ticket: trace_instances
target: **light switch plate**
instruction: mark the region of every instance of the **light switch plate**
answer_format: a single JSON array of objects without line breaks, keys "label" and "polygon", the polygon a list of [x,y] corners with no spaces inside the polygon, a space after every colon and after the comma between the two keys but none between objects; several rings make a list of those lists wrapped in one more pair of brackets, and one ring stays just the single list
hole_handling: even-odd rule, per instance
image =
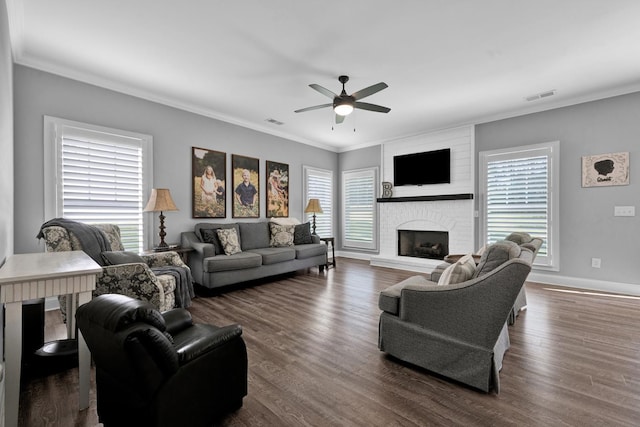
[{"label": "light switch plate", "polygon": [[631,217],[635,216],[635,206],[615,206],[614,209],[614,216],[624,216]]}]

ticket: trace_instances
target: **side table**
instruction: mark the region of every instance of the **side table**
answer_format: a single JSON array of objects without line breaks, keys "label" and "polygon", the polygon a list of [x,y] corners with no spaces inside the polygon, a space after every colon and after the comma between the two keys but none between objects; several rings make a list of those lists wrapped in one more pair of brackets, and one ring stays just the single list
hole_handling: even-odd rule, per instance
[{"label": "side table", "polygon": [[[327,256],[326,267],[328,268],[331,266],[336,267],[335,246],[335,238],[333,237],[320,237],[320,240],[324,242],[328,246],[327,251]],[[332,252],[332,256],[333,257],[329,258],[328,249],[329,251],[329,246],[330,246]]]},{"label": "side table", "polygon": [[[64,251],[11,255],[0,269],[0,301],[5,307],[6,312],[5,337],[5,425],[9,427],[18,426],[22,343],[22,303],[27,300],[71,294],[68,303],[68,333],[72,333],[75,326],[75,300],[80,305],[89,302],[96,285],[96,274],[101,272],[102,268],[83,251]],[[79,393],[79,409],[86,409],[89,405],[90,377],[90,353],[81,333],[78,331]]]}]

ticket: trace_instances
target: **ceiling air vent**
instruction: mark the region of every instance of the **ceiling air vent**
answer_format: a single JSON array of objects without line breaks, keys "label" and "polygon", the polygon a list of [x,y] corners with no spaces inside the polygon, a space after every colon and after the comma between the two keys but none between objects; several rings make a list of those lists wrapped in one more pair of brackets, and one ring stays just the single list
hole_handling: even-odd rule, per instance
[{"label": "ceiling air vent", "polygon": [[279,121],[272,118],[269,118],[264,120],[266,121],[273,124],[278,125],[283,125],[284,123]]},{"label": "ceiling air vent", "polygon": [[552,96],[556,94],[556,90],[552,90],[544,92],[543,92],[533,95],[525,97],[526,101],[530,102],[533,101]]}]

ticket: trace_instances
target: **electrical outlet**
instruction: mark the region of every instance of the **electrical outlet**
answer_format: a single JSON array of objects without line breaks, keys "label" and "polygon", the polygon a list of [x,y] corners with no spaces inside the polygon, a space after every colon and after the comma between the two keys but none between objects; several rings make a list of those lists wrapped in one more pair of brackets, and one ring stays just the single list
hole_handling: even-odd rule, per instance
[{"label": "electrical outlet", "polygon": [[591,266],[594,268],[601,268],[601,259],[599,258],[592,258],[591,262]]},{"label": "electrical outlet", "polygon": [[614,216],[622,216],[631,217],[635,216],[635,206],[615,206],[614,209]]}]

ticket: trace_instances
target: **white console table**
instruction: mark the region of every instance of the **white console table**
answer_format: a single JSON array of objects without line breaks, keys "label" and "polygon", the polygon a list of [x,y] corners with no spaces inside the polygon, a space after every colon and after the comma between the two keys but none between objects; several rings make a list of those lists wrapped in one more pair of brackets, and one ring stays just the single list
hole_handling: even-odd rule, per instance
[{"label": "white console table", "polygon": [[[80,305],[90,301],[96,282],[96,274],[102,271],[101,267],[90,257],[81,251],[66,251],[11,255],[0,269],[0,302],[4,304],[6,310],[5,337],[5,425],[9,427],[18,426],[20,386],[22,341],[22,303],[27,300],[71,294],[72,298],[67,310],[68,330],[71,338],[75,331],[75,299]],[[90,373],[90,353],[82,335],[78,332],[79,386],[79,409],[86,409],[89,405]]]}]

